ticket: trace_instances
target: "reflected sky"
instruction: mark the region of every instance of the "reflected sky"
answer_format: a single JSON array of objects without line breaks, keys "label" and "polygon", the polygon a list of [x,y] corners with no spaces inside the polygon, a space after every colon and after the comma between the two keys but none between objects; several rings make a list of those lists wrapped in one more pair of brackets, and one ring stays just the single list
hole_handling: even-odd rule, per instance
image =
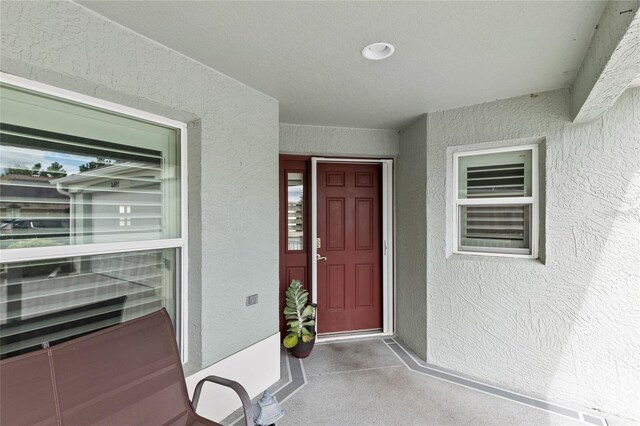
[{"label": "reflected sky", "polygon": [[62,164],[68,175],[79,173],[79,166],[96,160],[96,158],[91,156],[85,156],[32,149],[9,146],[3,146],[0,161],[1,173],[5,173],[5,168],[14,167],[18,165],[30,168],[35,164],[39,163],[42,165],[42,169],[46,169],[50,165],[55,162]]},{"label": "reflected sky", "polygon": [[288,186],[288,202],[291,203],[297,203],[301,201],[302,200],[303,192],[303,188],[302,184],[297,186]]}]

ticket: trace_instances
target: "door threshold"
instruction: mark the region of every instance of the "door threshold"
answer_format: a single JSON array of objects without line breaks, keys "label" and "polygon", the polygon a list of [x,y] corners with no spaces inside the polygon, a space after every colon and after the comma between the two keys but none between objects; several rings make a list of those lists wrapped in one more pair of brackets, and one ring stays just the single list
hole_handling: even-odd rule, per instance
[{"label": "door threshold", "polygon": [[393,336],[395,333],[384,332],[379,330],[373,331],[365,331],[360,331],[337,333],[328,333],[318,334],[316,338],[316,343],[320,344],[325,343],[329,343],[341,341],[358,340],[364,340],[374,338],[386,337]]}]

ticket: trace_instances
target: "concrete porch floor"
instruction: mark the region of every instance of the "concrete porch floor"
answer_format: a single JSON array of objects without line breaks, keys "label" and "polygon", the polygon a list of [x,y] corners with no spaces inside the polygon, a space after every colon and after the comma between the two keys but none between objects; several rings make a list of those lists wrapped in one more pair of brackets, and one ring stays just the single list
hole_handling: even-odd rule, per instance
[{"label": "concrete porch floor", "polygon": [[[285,417],[277,424],[281,426],[309,424],[320,425],[559,425],[603,424],[601,418],[584,415],[585,422],[516,402],[443,380],[414,370],[425,366],[410,360],[411,351],[392,340],[370,339],[371,340],[318,344],[308,358],[300,362],[283,351],[282,366],[282,379],[270,388],[285,409]],[[226,418],[223,424],[230,425],[244,424],[239,419],[239,411]]]}]

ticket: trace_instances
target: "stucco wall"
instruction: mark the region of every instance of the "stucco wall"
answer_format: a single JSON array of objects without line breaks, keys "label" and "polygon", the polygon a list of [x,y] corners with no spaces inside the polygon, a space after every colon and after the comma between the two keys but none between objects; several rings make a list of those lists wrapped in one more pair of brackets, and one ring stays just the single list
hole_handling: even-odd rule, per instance
[{"label": "stucco wall", "polygon": [[400,132],[400,154],[396,163],[396,320],[396,331],[399,337],[421,357],[425,359],[427,350],[426,316],[427,312],[426,231],[427,217],[426,192],[427,176],[425,166],[427,159],[427,118],[425,114],[409,127]]},{"label": "stucco wall", "polygon": [[[589,124],[578,125],[569,123],[570,93],[566,89],[429,114],[427,128],[427,310],[428,362],[487,380],[511,389],[576,406],[594,408],[629,418],[640,419],[640,221],[640,88],[626,92],[602,118]],[[530,137],[546,137],[546,261],[460,255],[446,256],[447,147]]]},{"label": "stucco wall", "polygon": [[399,147],[398,143],[399,139],[398,132],[394,130],[365,129],[353,128],[280,124],[280,152],[290,154],[346,156],[388,158],[397,156]]},{"label": "stucco wall", "polygon": [[589,46],[572,86],[571,112],[574,120],[581,123],[585,123],[597,118],[615,103],[617,98],[638,75],[640,67],[640,12],[640,0],[618,0],[608,2],[604,9],[597,25]]},{"label": "stucco wall", "polygon": [[[190,266],[189,293],[189,362],[186,373],[198,370],[273,334],[278,330],[278,102],[236,81],[109,21],[71,2],[2,2],[2,23],[1,70],[6,72],[183,121],[192,122],[189,129],[190,218]],[[245,296],[259,293],[259,304],[245,308]]]}]

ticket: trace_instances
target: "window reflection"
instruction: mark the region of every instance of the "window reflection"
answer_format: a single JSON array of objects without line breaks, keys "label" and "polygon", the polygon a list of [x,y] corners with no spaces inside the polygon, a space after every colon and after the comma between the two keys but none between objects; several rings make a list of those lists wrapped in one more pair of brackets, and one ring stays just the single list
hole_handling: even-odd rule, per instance
[{"label": "window reflection", "polygon": [[180,293],[180,269],[182,240],[176,241],[181,235],[180,168],[180,133],[178,129],[144,121],[0,84],[0,268],[0,359],[37,349],[44,341],[53,344],[161,309],[165,307],[176,325],[176,294]]},{"label": "window reflection", "polygon": [[175,293],[176,279],[175,270],[176,248],[142,251],[0,264],[0,359],[38,349],[43,341],[53,344],[96,330],[144,315],[165,307],[171,316],[175,318]]},{"label": "window reflection", "polygon": [[1,145],[2,151],[0,162],[0,249],[142,240],[154,240],[175,236],[177,226],[169,226],[163,204],[167,196],[171,197],[178,180],[167,179],[171,174],[159,151],[129,147],[119,147],[109,152],[99,146],[100,141],[90,141],[91,145],[75,141],[66,143],[43,139],[35,130],[11,126],[11,136],[20,135],[20,140],[3,140],[9,126],[3,124]]},{"label": "window reflection", "polygon": [[299,250],[304,250],[304,228],[303,217],[304,213],[303,198],[303,173],[297,172],[287,172],[288,196],[288,203],[287,207],[288,215],[288,250],[292,251]]}]

